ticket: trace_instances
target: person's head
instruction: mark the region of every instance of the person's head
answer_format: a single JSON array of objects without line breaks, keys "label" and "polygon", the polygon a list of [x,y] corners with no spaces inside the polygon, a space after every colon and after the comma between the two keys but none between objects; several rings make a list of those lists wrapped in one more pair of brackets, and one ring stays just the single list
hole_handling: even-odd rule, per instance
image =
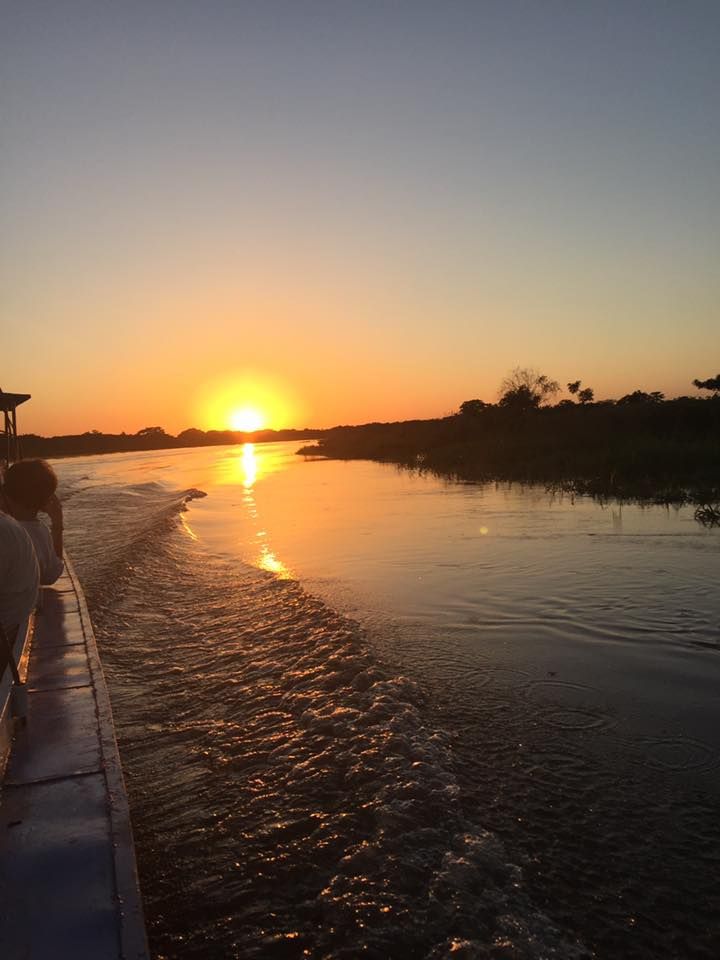
[{"label": "person's head", "polygon": [[53,469],[46,461],[38,459],[28,459],[13,463],[5,472],[2,491],[10,512],[14,515],[30,513],[34,516],[46,504],[57,488],[57,478]]}]

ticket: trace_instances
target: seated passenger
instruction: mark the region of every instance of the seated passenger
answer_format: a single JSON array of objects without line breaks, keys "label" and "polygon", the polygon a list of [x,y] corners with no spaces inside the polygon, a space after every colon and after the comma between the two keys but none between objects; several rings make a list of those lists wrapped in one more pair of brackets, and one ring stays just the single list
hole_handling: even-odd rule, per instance
[{"label": "seated passenger", "polygon": [[[53,469],[47,462],[37,459],[16,461],[6,470],[2,491],[7,512],[22,525],[29,535],[35,548],[40,571],[40,581],[43,586],[54,583],[63,572],[63,514],[61,505],[55,493],[57,486],[57,478]],[[51,522],[51,529],[37,516],[40,511],[47,513]]]},{"label": "seated passenger", "polygon": [[12,642],[18,627],[34,609],[37,599],[39,580],[38,564],[31,539],[21,525],[6,513],[0,512],[0,624],[7,638]]}]

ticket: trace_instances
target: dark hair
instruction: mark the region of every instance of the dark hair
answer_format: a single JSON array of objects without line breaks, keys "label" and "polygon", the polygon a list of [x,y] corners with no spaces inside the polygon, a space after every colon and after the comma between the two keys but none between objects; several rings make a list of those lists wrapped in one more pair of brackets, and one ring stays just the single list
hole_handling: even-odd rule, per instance
[{"label": "dark hair", "polygon": [[31,510],[40,510],[55,492],[57,487],[57,478],[53,469],[46,461],[38,459],[26,459],[14,463],[5,471],[4,484],[4,491],[7,496],[19,504]]}]

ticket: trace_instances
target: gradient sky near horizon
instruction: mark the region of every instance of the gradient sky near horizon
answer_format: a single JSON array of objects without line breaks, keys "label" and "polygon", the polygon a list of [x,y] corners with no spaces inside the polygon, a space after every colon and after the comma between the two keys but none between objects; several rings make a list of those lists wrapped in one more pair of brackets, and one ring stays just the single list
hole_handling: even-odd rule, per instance
[{"label": "gradient sky near horizon", "polygon": [[602,398],[640,389],[693,394],[692,378],[715,375],[720,365],[720,2],[625,0],[473,0],[313,0],[89,2],[3,2],[0,53],[2,160],[0,167],[0,387],[34,394],[19,418],[25,432],[132,431],[157,423],[173,433],[190,426],[225,428],[231,408],[265,405],[273,426],[317,426],[445,415],[471,396],[494,401],[501,378],[515,365],[536,367],[562,382],[580,377]]}]

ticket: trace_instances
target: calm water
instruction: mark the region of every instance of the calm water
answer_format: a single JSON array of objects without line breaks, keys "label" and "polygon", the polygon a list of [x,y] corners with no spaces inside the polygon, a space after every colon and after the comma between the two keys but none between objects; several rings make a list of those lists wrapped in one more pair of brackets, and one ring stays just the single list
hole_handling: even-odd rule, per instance
[{"label": "calm water", "polygon": [[67,510],[68,542],[88,596],[109,681],[130,794],[152,944],[156,957],[473,957],[717,957],[720,953],[720,664],[719,531],[702,529],[687,510],[601,506],[589,501],[552,500],[542,490],[446,483],[374,463],[306,461],[293,455],[297,445],[279,444],[96,457],[57,463]]}]

